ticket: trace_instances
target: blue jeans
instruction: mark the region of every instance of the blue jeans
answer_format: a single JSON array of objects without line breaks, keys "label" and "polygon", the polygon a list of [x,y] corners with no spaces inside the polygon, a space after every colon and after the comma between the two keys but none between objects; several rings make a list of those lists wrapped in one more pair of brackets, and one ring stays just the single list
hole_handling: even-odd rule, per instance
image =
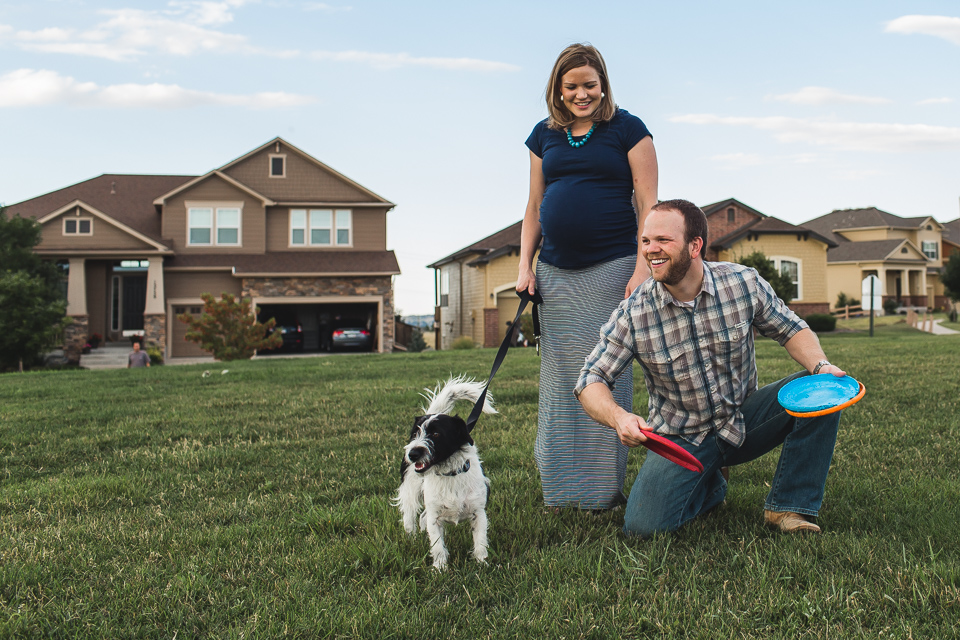
[{"label": "blue jeans", "polygon": [[816,517],[822,503],[825,484],[837,436],[840,412],[814,418],[797,418],[787,414],[777,400],[778,389],[792,380],[809,374],[805,370],[759,389],[748,397],[740,409],[745,419],[746,439],[737,449],[710,431],[698,447],[676,436],[665,436],[693,454],[705,466],[702,474],[690,471],[656,454],[648,453],[635,481],[626,506],[624,533],[648,538],[656,533],[674,531],[690,520],[722,503],[728,489],[720,471],[721,467],[738,465],[755,459],[783,444],[771,489],[765,501],[765,509],[776,512],[787,511]]}]

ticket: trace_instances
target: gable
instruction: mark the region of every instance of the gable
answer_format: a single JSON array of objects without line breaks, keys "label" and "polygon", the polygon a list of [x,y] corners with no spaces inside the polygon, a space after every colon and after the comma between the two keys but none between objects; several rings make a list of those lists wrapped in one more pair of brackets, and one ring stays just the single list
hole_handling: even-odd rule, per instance
[{"label": "gable", "polygon": [[141,234],[86,203],[76,201],[40,219],[41,229],[41,242],[36,248],[37,252],[54,251],[79,251],[92,252],[133,251],[146,252],[167,251],[166,247]]},{"label": "gable", "polygon": [[[277,202],[315,202],[348,203],[386,201],[292,146],[279,139],[221,168],[222,172],[241,183]],[[283,177],[271,177],[271,160],[274,156],[284,158],[285,168]]]}]

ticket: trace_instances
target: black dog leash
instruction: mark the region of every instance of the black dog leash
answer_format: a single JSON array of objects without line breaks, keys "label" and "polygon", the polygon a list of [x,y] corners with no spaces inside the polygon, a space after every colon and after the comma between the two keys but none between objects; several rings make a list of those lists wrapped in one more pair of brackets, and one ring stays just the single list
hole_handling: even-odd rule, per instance
[{"label": "black dog leash", "polygon": [[500,367],[508,350],[513,337],[519,329],[519,321],[524,310],[529,302],[534,302],[533,312],[534,334],[535,341],[540,339],[540,327],[538,305],[544,303],[541,294],[537,291],[531,295],[528,290],[516,292],[521,300],[510,330],[507,333],[496,355],[491,373],[485,386],[466,422],[468,433],[472,430],[482,411],[490,383]]}]

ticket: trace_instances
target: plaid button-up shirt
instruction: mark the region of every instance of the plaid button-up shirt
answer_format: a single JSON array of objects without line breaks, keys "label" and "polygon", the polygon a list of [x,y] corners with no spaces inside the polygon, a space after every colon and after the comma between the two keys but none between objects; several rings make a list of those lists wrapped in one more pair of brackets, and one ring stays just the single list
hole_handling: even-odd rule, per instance
[{"label": "plaid button-up shirt", "polygon": [[697,446],[710,430],[717,430],[718,436],[738,448],[745,440],[744,418],[740,410],[744,400],[758,388],[753,329],[783,345],[807,325],[778,298],[770,285],[752,269],[738,264],[705,262],[702,288],[690,307],[681,304],[657,280],[649,279],[621,304],[601,331],[601,340],[586,360],[575,389],[577,396],[589,383],[602,382],[612,387],[616,378],[635,358],[641,364],[650,400],[647,422],[658,433],[679,435]]}]

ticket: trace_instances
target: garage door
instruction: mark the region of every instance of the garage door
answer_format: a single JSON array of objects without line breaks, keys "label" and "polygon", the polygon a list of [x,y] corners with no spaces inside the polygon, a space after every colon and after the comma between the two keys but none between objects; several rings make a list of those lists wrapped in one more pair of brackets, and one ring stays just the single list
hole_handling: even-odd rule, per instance
[{"label": "garage door", "polygon": [[200,304],[196,306],[173,306],[174,315],[171,319],[171,333],[170,358],[183,357],[199,357],[210,356],[210,353],[202,349],[197,343],[186,341],[184,337],[188,330],[188,326],[176,318],[177,315],[184,313],[189,313],[194,316],[198,316],[203,313],[203,308]]}]

